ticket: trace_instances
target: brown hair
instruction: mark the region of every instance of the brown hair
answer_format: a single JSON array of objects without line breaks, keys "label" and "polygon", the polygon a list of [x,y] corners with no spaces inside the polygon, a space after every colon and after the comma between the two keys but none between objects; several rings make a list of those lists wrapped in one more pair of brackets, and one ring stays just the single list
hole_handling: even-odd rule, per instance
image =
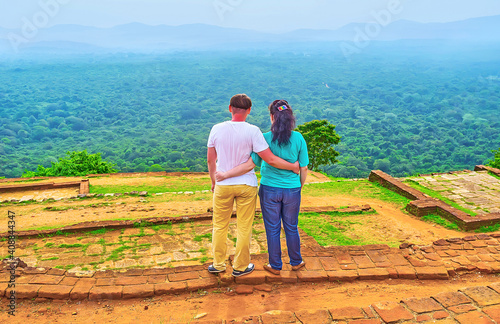
[{"label": "brown hair", "polygon": [[233,108],[237,108],[246,110],[252,107],[252,102],[250,98],[245,94],[237,94],[232,97],[230,101],[230,104]]},{"label": "brown hair", "polygon": [[279,146],[283,146],[289,144],[293,129],[295,128],[296,121],[291,107],[286,100],[274,100],[269,106],[269,110],[274,119],[271,129],[273,136],[272,142],[278,141]]}]

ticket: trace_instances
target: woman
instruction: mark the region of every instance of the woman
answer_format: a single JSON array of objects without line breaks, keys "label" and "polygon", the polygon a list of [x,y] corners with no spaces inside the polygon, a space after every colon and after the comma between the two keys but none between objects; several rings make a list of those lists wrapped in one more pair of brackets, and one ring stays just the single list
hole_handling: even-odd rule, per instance
[{"label": "woman", "polygon": [[300,174],[296,174],[291,171],[274,168],[261,159],[256,153],[252,153],[251,160],[226,172],[218,172],[216,176],[218,181],[246,173],[257,165],[261,166],[261,179],[259,191],[260,201],[266,232],[269,256],[269,264],[265,265],[264,269],[274,274],[279,274],[282,268],[280,236],[282,222],[285,232],[289,258],[293,270],[297,270],[303,267],[305,263],[302,258],[300,248],[300,239],[298,229],[298,219],[301,197],[301,190],[305,182],[307,174],[307,166],[309,162],[306,143],[302,135],[298,132],[292,131],[295,127],[295,118],[291,107],[286,100],[275,100],[269,107],[271,122],[272,122],[271,131],[264,134],[266,140],[275,155],[291,163],[298,161],[300,166]]}]

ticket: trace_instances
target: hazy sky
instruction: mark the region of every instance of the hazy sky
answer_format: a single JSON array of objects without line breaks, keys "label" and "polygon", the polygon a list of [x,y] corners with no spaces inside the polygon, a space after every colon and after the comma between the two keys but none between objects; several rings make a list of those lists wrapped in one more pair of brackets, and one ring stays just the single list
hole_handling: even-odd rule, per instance
[{"label": "hazy sky", "polygon": [[[483,16],[500,15],[500,0],[317,0],[14,0],[0,0],[0,26],[8,28],[21,28],[26,21],[32,22],[38,20],[40,25],[45,27],[58,24],[75,24],[104,27],[108,27],[133,22],[139,22],[151,25],[165,24],[176,25],[199,23],[272,32],[283,32],[302,28],[325,29],[336,29],[351,22],[366,22],[374,20],[373,13],[388,9],[392,6],[398,7],[397,14],[391,15],[391,20],[405,19],[421,22],[445,22]],[[45,14],[43,7],[50,15]]]}]

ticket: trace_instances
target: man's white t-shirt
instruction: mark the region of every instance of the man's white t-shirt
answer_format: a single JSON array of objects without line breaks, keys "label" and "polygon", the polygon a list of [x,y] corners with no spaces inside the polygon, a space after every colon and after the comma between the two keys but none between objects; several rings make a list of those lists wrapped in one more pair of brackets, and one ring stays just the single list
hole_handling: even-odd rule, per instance
[{"label": "man's white t-shirt", "polygon": [[[259,128],[246,122],[239,122],[228,121],[214,125],[210,133],[207,146],[215,148],[217,155],[217,171],[226,172],[239,165],[245,163],[249,159],[252,152],[258,153],[266,150],[269,146]],[[253,169],[249,172],[240,176],[227,179],[216,183],[218,185],[247,185],[257,187],[257,179]]]}]

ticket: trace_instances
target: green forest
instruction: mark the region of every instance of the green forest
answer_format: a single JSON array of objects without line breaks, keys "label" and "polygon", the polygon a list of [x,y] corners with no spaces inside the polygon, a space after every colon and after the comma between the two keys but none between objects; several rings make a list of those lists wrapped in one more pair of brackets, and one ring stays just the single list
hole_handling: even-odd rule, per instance
[{"label": "green forest", "polygon": [[190,52],[159,54],[112,54],[71,56],[57,55],[38,57],[0,58],[0,177],[20,177],[25,170],[36,170],[38,165],[49,167],[68,151],[84,151],[102,154],[103,159],[114,164],[120,172],[145,171],[206,171],[206,142],[212,125],[230,119],[228,107],[230,97],[237,93],[247,93],[255,104],[248,121],[267,131],[271,128],[266,105],[276,99],[286,99],[295,111],[299,124],[316,119],[326,119],[335,125],[342,142],[334,147],[340,153],[337,164],[324,167],[324,172],[337,177],[366,177],[371,169],[380,169],[396,176],[467,169],[493,158],[492,150],[500,148],[500,63],[499,48],[485,48],[467,45],[437,50],[433,44],[389,44],[376,44],[361,54],[346,58],[341,55],[337,46],[253,51]]}]

